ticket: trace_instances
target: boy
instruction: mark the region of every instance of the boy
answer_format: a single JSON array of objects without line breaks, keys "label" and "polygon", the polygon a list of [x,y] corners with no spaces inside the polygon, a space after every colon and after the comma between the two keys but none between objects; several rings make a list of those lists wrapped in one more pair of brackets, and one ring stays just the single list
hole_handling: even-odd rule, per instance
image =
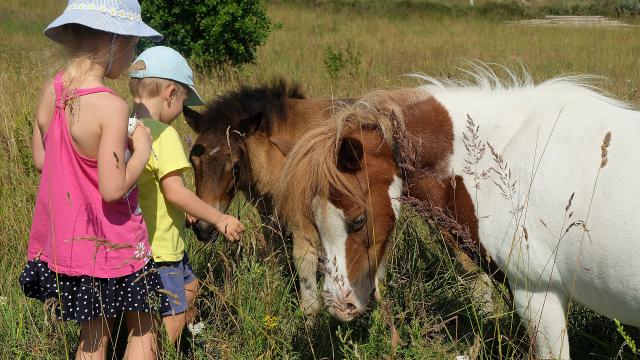
[{"label": "boy", "polygon": [[168,291],[172,310],[162,314],[169,340],[175,342],[181,334],[186,323],[193,315],[189,309],[195,300],[199,283],[193,272],[184,249],[185,214],[212,224],[230,240],[239,240],[245,227],[235,217],[223,214],[200,199],[183,184],[182,172],[191,169],[177,131],[170,125],[182,112],[183,106],[204,105],[194,87],[192,71],[184,58],[175,50],[160,45],[145,50],[132,64],[130,74],[131,78],[129,86],[134,98],[134,113],[151,131],[153,137],[152,154],[138,182],[140,207],[146,223],[153,257],[158,266],[164,288]]}]

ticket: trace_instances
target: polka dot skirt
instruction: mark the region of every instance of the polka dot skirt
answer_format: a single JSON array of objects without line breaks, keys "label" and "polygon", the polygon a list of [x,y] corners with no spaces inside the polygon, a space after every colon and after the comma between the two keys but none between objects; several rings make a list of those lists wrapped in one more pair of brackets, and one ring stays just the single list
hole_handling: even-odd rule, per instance
[{"label": "polka dot skirt", "polygon": [[114,317],[123,311],[150,312],[162,313],[170,309],[168,298],[158,290],[163,289],[159,274],[154,270],[155,266],[152,260],[144,267],[138,271],[126,276],[115,278],[96,278],[89,276],[71,276],[57,273],[49,269],[47,263],[38,260],[28,261],[21,275],[19,281],[22,289],[26,296],[38,299],[52,306],[58,318],[64,320],[73,320],[81,322],[93,319],[103,315],[107,317]]}]

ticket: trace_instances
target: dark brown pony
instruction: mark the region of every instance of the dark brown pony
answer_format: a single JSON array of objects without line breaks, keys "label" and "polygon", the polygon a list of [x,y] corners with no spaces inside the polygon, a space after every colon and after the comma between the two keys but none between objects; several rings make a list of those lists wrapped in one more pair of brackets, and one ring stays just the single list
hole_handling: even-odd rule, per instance
[{"label": "dark brown pony", "polygon": [[[327,122],[335,102],[325,99],[306,99],[298,86],[279,80],[271,84],[254,87],[242,87],[224,94],[208,104],[202,113],[185,108],[184,113],[187,123],[198,134],[189,156],[195,175],[196,193],[200,198],[221,211],[225,211],[236,193],[241,192],[256,205],[264,220],[272,219],[273,211],[271,195],[279,181],[288,151],[304,133]],[[317,242],[317,233],[312,223],[303,219],[299,221],[293,219],[286,224],[293,237],[293,255],[300,282],[300,304],[306,313],[314,313],[319,305],[316,294]],[[208,240],[215,236],[213,225],[200,221],[193,226],[197,237],[202,240]]]}]

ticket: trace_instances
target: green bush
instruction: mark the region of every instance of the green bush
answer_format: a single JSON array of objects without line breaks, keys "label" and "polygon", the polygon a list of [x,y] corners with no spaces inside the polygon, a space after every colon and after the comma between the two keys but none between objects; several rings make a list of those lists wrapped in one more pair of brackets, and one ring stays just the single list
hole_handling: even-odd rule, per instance
[{"label": "green bush", "polygon": [[[256,57],[256,48],[264,43],[271,29],[271,23],[266,14],[262,1],[258,0],[185,0],[177,1],[155,0],[141,0],[143,20],[165,36],[162,44],[174,48],[188,58],[198,66],[205,67],[227,64],[232,65],[238,65],[254,61]],[[140,46],[148,46],[151,44],[147,41]]]}]

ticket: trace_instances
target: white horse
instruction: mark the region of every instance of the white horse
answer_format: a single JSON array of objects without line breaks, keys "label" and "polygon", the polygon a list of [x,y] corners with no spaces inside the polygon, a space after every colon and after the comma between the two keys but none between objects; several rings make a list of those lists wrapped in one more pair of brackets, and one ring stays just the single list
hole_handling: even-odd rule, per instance
[{"label": "white horse", "polygon": [[[634,326],[640,325],[640,113],[584,84],[585,77],[559,77],[534,85],[526,73],[521,81],[515,75],[507,85],[490,70],[479,69],[470,74],[476,79],[471,83],[420,77],[431,84],[417,88],[411,96],[376,93],[367,104],[357,104],[338,114],[335,127],[307,135],[290,154],[283,178],[283,192],[309,189],[299,207],[311,206],[327,258],[334,261],[324,285],[324,298],[347,320],[362,312],[382,273],[387,237],[399,209],[397,197],[402,190],[446,212],[459,221],[506,275],[518,313],[528,326],[538,358],[570,358],[567,331],[567,309],[570,302],[579,303],[601,314]],[[405,139],[405,153],[417,154],[414,164],[422,164],[421,174],[399,168],[397,152],[399,138]]]}]

